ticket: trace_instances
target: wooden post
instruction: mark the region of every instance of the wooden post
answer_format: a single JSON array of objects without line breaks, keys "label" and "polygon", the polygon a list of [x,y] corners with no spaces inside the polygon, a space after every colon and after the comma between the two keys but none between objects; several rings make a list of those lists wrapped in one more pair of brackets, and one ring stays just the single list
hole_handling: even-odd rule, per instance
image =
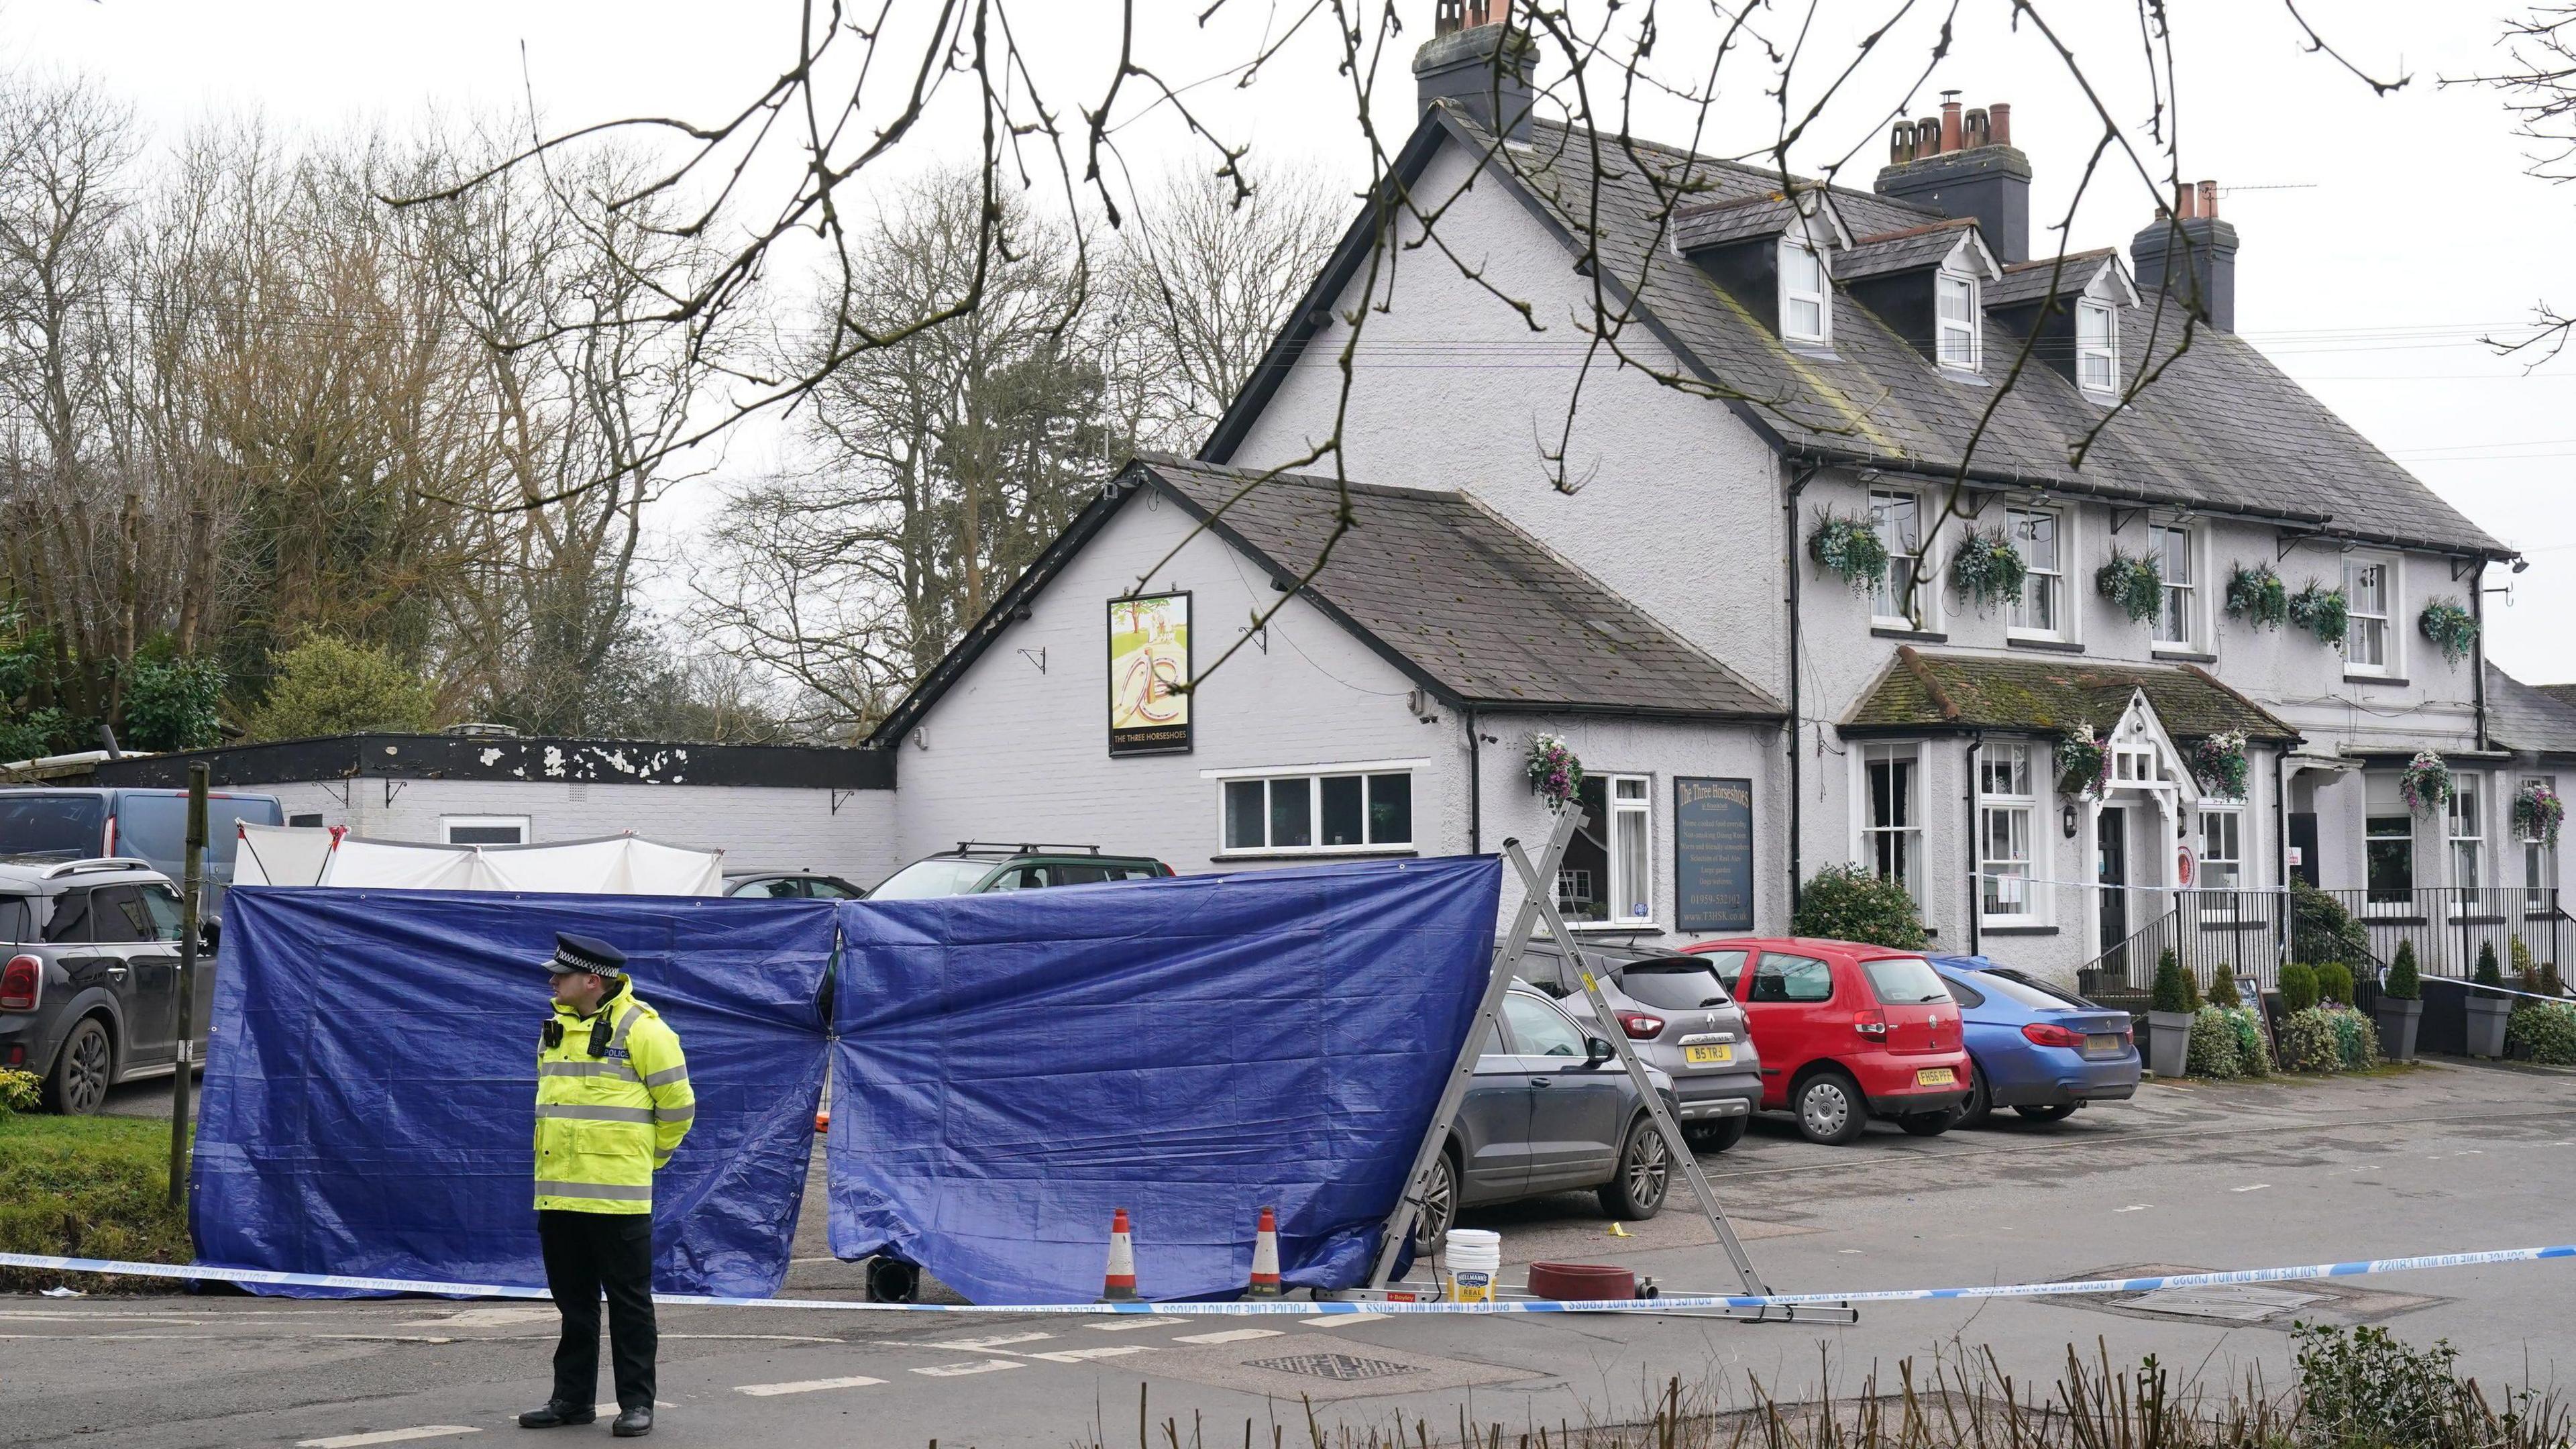
[{"label": "wooden post", "polygon": [[176,1053],[168,1183],[169,1201],[174,1208],[184,1204],[187,1179],[195,981],[198,964],[204,860],[207,844],[209,767],[203,760],[190,763],[179,966],[176,983]]}]

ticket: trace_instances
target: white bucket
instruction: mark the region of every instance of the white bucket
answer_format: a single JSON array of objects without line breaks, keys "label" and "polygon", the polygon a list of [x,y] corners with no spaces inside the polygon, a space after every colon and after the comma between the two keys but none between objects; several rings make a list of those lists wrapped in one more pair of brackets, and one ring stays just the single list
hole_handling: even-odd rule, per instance
[{"label": "white bucket", "polygon": [[1500,1265],[1500,1235],[1494,1231],[1452,1228],[1445,1234],[1445,1251],[1451,1299],[1458,1302],[1492,1302]]}]

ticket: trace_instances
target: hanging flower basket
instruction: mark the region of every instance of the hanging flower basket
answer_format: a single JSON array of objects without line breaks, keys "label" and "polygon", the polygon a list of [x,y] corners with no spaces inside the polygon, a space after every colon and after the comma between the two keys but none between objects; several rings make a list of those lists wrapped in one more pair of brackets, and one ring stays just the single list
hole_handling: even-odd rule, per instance
[{"label": "hanging flower basket", "polygon": [[1948,572],[1952,585],[1975,600],[1981,608],[2000,603],[2017,603],[2022,599],[2027,572],[2026,564],[2000,529],[1986,530],[1968,529],[1953,552]]},{"label": "hanging flower basket", "polygon": [[2288,620],[2290,609],[2289,595],[2285,585],[2270,564],[2259,563],[2249,568],[2240,564],[2233,569],[2226,591],[2226,610],[2229,617],[2241,619],[2262,628],[2276,628]]},{"label": "hanging flower basket", "polygon": [[2523,785],[2514,798],[2512,806],[2512,823],[2518,835],[2525,840],[2538,840],[2552,848],[2556,848],[2565,813],[2564,803],[2550,785],[2536,780]]},{"label": "hanging flower basket", "polygon": [[1583,768],[1573,749],[1562,737],[1548,733],[1533,733],[1528,742],[1526,772],[1532,791],[1546,800],[1552,809],[1560,810],[1575,797],[1583,779]]},{"label": "hanging flower basket", "polygon": [[2115,548],[2109,560],[2095,574],[2096,590],[2135,623],[2152,620],[2161,608],[2162,581],[2160,571],[2153,560]]},{"label": "hanging flower basket", "polygon": [[2439,755],[2429,750],[2418,752],[2403,770],[2399,782],[2400,793],[2413,813],[2421,815],[2442,808],[2451,798],[2455,789],[2454,778],[2449,768]]},{"label": "hanging flower basket", "polygon": [[2348,629],[2348,606],[2346,596],[2341,588],[2330,588],[2313,579],[2288,599],[2288,617],[2291,623],[2308,630],[2325,645],[2340,648],[2345,641]]},{"label": "hanging flower basket", "polygon": [[2204,738],[2194,749],[2191,762],[2194,775],[2205,791],[2222,798],[2245,799],[2250,773],[2246,736],[2240,731],[2226,731]]},{"label": "hanging flower basket", "polygon": [[1867,517],[1837,514],[1829,510],[1822,514],[1808,537],[1808,552],[1815,562],[1856,591],[1863,591],[1884,576],[1890,559],[1887,547]]},{"label": "hanging flower basket", "polygon": [[2426,605],[2419,616],[2419,632],[2437,647],[2447,662],[2456,664],[2472,652],[2478,636],[2478,622],[2472,614],[2452,598],[2437,598]]},{"label": "hanging flower basket", "polygon": [[2058,786],[2061,793],[2097,797],[2105,791],[2110,765],[2108,746],[2088,722],[2079,722],[2074,731],[2061,737],[2055,749],[2059,775]]}]

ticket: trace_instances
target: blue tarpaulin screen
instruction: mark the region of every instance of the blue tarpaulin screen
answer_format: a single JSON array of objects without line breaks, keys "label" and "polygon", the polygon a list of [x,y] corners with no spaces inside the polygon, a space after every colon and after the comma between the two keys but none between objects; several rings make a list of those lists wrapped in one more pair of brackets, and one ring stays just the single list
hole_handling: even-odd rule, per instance
[{"label": "blue tarpaulin screen", "polygon": [[275,1270],[530,1285],[543,1283],[532,1191],[535,1061],[549,993],[542,967],[558,930],[597,936],[629,953],[636,992],[680,1034],[699,1106],[693,1130],[654,1186],[658,1289],[755,1297],[780,1286],[811,1155],[827,1043],[817,1001],[836,933],[828,902],[248,887],[229,892],[189,1206],[201,1263]]},{"label": "blue tarpaulin screen", "polygon": [[1344,865],[930,900],[844,903],[829,1164],[832,1250],[844,1259],[888,1251],[979,1302],[1078,1302],[1098,1297],[1112,1209],[1130,1209],[1142,1295],[1175,1299],[1233,1294],[1247,1283],[1258,1209],[1277,1208],[1284,1279],[1293,1287],[1359,1284],[1489,978],[1501,864],[1487,857]]}]

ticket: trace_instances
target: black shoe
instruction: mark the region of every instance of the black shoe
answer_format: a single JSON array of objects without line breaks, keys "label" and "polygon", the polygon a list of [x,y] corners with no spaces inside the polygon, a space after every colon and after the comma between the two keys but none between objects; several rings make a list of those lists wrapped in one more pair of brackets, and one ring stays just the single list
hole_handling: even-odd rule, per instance
[{"label": "black shoe", "polygon": [[613,1422],[612,1431],[613,1437],[640,1437],[650,1433],[653,1425],[653,1413],[650,1406],[624,1409]]},{"label": "black shoe", "polygon": [[596,1415],[595,1407],[587,1404],[568,1404],[559,1400],[550,1400],[545,1407],[523,1412],[518,1418],[519,1426],[525,1428],[543,1428],[565,1426],[586,1425],[594,1422]]}]

